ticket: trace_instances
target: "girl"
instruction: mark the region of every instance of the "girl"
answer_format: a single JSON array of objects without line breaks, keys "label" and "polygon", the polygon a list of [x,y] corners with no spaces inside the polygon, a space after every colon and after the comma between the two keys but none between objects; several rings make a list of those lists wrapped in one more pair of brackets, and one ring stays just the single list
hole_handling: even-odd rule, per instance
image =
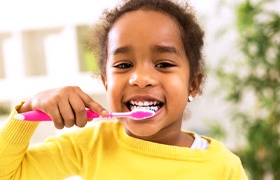
[{"label": "girl", "polygon": [[181,130],[183,112],[188,102],[188,97],[194,97],[201,92],[204,77],[202,57],[203,33],[188,5],[184,6],[167,0],[128,0],[122,5],[110,11],[106,12],[101,24],[95,30],[93,38],[95,43],[93,47],[98,54],[101,78],[107,93],[108,103],[112,111],[121,112],[126,112],[136,108],[144,108],[148,107],[157,111],[154,117],[139,121],[128,118],[120,118],[114,121],[99,122],[94,126],[82,128],[74,132],[50,138],[40,145],[28,148],[29,140],[38,124],[33,122],[19,121],[13,118],[15,114],[38,109],[49,115],[58,129],[75,125],[79,127],[85,127],[87,120],[85,108],[88,108],[105,117],[109,114],[103,107],[94,101],[78,87],[66,87],[44,91],[15,107],[7,122],[2,128],[0,134],[0,179],[61,179],[78,174],[84,179],[243,179],[247,179],[239,158],[229,151],[219,142],[208,137],[200,136],[194,133]]}]

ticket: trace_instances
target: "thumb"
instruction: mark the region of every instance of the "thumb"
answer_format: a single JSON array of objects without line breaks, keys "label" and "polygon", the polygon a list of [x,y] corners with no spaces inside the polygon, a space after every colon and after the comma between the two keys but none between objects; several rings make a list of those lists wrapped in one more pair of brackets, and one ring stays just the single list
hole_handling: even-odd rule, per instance
[{"label": "thumb", "polygon": [[27,112],[32,110],[30,103],[30,100],[25,101],[20,107],[19,105],[19,108],[17,109],[18,113],[20,113]]}]

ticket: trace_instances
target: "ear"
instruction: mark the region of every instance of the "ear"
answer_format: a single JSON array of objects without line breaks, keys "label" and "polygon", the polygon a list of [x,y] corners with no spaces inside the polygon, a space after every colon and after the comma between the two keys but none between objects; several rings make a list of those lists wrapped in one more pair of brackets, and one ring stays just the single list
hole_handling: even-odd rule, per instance
[{"label": "ear", "polygon": [[196,95],[201,94],[201,90],[200,87],[202,83],[204,75],[201,73],[196,74],[192,79],[191,78],[189,89],[189,95],[190,95],[194,98]]},{"label": "ear", "polygon": [[107,92],[107,78],[103,75],[101,75],[101,78],[105,89]]}]

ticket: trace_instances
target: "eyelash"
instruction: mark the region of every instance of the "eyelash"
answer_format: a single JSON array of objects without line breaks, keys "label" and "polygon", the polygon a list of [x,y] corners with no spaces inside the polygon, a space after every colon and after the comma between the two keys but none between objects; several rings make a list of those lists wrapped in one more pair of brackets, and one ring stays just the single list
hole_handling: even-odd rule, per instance
[{"label": "eyelash", "polygon": [[[119,63],[121,64],[117,64],[112,67],[120,69],[125,69],[132,68],[133,66],[133,64],[129,63]],[[166,68],[170,68],[175,66],[176,65],[166,62],[161,62],[163,63],[159,63],[154,66],[157,68],[161,68],[159,69]]]},{"label": "eyelash", "polygon": [[176,65],[166,62],[161,62],[163,63],[159,63],[155,65],[155,67],[160,68],[170,68],[175,66]]},{"label": "eyelash", "polygon": [[115,68],[121,69],[125,69],[133,67],[133,65],[129,63],[120,63],[113,66]]}]

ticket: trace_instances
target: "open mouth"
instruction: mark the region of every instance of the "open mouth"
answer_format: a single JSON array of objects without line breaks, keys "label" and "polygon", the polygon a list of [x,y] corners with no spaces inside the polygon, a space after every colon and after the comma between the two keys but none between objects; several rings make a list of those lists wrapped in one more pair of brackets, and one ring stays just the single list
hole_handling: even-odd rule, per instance
[{"label": "open mouth", "polygon": [[163,103],[158,101],[141,101],[131,100],[126,103],[127,108],[131,111],[136,109],[140,109],[151,110],[155,112],[157,112],[163,105]]}]

